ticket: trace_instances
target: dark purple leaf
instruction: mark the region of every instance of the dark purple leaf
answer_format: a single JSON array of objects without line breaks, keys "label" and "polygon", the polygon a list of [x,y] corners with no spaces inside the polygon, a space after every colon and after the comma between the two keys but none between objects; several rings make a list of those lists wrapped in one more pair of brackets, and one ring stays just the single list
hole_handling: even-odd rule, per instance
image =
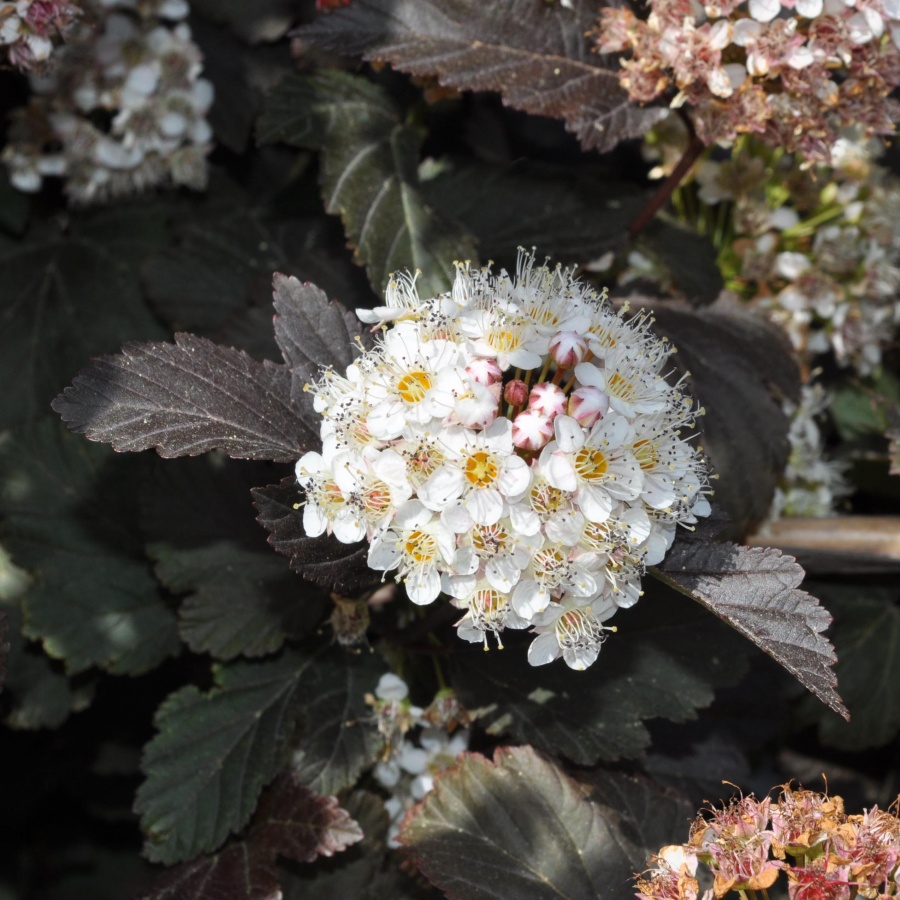
[{"label": "dark purple leaf", "polygon": [[814,597],[799,589],[805,573],[792,557],[783,555],[778,549],[751,548],[731,543],[712,543],[701,526],[691,539],[676,541],[662,565],[650,571],[663,581],[702,604],[770,655],[831,709],[846,717],[848,713],[836,690],[837,680],[831,667],[837,661],[832,645],[822,634],[833,619]]},{"label": "dark purple leaf", "polygon": [[292,462],[320,441],[312,407],[291,402],[291,376],[288,368],[268,362],[259,363],[241,351],[217,346],[206,339],[179,333],[175,343],[129,343],[115,356],[101,357],[82,371],[52,405],[73,432],[83,433],[91,440],[110,443],[117,451],[137,451],[155,447],[162,457],[197,455],[217,448],[234,457]]},{"label": "dark purple leaf", "polygon": [[655,331],[669,338],[678,351],[671,359],[679,373],[690,372],[691,392],[706,410],[699,422],[705,449],[718,476],[715,486],[715,502],[726,510],[735,524],[736,536],[743,536],[767,515],[778,479],[786,466],[789,449],[787,437],[789,422],[781,407],[784,399],[797,400],[801,383],[795,357],[781,329],[740,308],[717,305],[697,310],[636,297],[631,299],[632,306],[654,308],[656,318]]},{"label": "dark purple leaf", "polygon": [[301,402],[305,384],[315,379],[322,367],[333,367],[342,374],[353,361],[362,336],[359,321],[354,314],[335,302],[330,302],[324,291],[309,283],[303,284],[295,277],[274,273],[275,336],[284,358],[291,371],[293,383],[292,392],[297,402]]},{"label": "dark purple leaf", "polygon": [[270,532],[269,543],[279,552],[290,558],[290,567],[304,577],[331,591],[350,593],[373,584],[380,577],[367,566],[367,543],[343,544],[332,536],[308,537],[304,530],[302,508],[304,497],[294,478],[288,477],[278,484],[253,490],[254,501],[259,513],[257,520]]},{"label": "dark purple leaf", "polygon": [[277,900],[282,896],[276,862],[278,855],[302,863],[308,863],[320,856],[331,856],[363,838],[361,829],[345,810],[341,809],[335,797],[320,797],[288,775],[283,775],[273,783],[264,796],[254,824],[245,840],[230,845],[217,854],[203,857],[175,868],[158,879],[149,891],[141,894],[136,900]]},{"label": "dark purple leaf", "polygon": [[642,135],[666,114],[664,109],[634,106],[619,84],[617,61],[594,53],[586,32],[597,24],[598,6],[587,0],[574,0],[570,8],[537,0],[496,0],[474,4],[468,0],[356,0],[346,8],[337,10],[298,31],[301,41],[312,47],[348,55],[362,54],[367,60],[387,60],[398,69],[416,75],[436,75],[442,84],[463,90],[500,92],[506,104],[533,114],[561,118],[587,149],[610,150],[621,140]]},{"label": "dark purple leaf", "polygon": [[408,815],[401,830],[400,841],[409,849],[418,868],[452,900],[550,900],[554,898],[630,898],[633,894],[631,877],[639,851],[621,831],[619,815],[588,798],[581,787],[553,763],[528,747],[498,747],[493,762],[476,753],[463,754],[456,766],[438,775],[432,792]]}]

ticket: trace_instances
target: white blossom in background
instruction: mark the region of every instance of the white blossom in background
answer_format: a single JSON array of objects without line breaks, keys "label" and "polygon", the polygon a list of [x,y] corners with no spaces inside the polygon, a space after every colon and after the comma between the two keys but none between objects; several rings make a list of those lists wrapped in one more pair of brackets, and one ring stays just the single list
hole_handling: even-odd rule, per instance
[{"label": "white blossom in background", "polygon": [[777,487],[767,519],[768,525],[783,517],[826,517],[834,514],[839,501],[851,492],[844,476],[846,466],[842,462],[827,459],[819,422],[831,399],[819,384],[807,384],[803,386],[799,404],[785,403],[785,411],[791,422],[789,431],[790,453],[785,471]]},{"label": "white blossom in background", "polygon": [[413,706],[408,699],[408,687],[402,679],[392,673],[387,673],[381,677],[374,696],[367,695],[367,702],[375,709],[380,728],[386,739],[386,752],[384,758],[374,766],[373,776],[388,795],[385,805],[390,821],[388,840],[391,847],[400,846],[396,839],[405,814],[431,791],[437,774],[456,762],[458,755],[468,749],[470,734],[465,726],[469,721],[469,715],[450,692],[442,691],[427,709]]},{"label": "white blossom in background", "polygon": [[666,382],[671,345],[653,335],[646,313],[629,318],[568,269],[535,265],[534,254],[521,251],[515,275],[459,264],[451,292],[423,299],[410,276],[393,276],[382,307],[359,314],[380,331],[374,345],[343,372],[326,370],[312,389],[315,409],[322,414],[322,452],[307,453],[296,465],[296,475],[307,496],[303,523],[309,535],[331,533],[342,542],[369,540],[369,566],[403,581],[413,603],[450,602],[462,612],[457,631],[464,641],[501,646],[504,629],[531,629],[536,637],[529,659],[539,665],[560,656],[574,669],[590,666],[612,627],[603,623],[619,608],[636,603],[645,566],[661,562],[680,524],[688,526],[709,512],[706,462],[689,438],[698,410],[681,385]]},{"label": "white blossom in background", "polygon": [[11,129],[11,139],[3,155],[12,182],[20,191],[37,192],[48,175],[63,178],[68,196],[77,204],[97,203],[163,186],[183,186],[202,190],[207,184],[207,155],[211,147],[212,132],[207,117],[213,98],[212,83],[200,77],[203,61],[185,20],[190,10],[186,0],[88,0],[84,21],[71,30],[67,45],[57,52],[57,64],[49,72],[30,76],[34,97],[27,108],[17,111]]},{"label": "white blossom in background", "polygon": [[48,67],[55,49],[64,39],[81,12],[80,4],[61,0],[14,0],[14,2],[0,2],[0,60],[5,56],[10,65],[23,71],[40,71]]}]

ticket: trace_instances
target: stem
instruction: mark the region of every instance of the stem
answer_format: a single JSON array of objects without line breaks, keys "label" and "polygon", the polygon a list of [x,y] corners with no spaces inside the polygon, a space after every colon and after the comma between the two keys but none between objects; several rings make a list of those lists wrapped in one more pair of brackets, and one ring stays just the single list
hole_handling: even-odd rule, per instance
[{"label": "stem", "polygon": [[628,228],[628,236],[633,239],[648,226],[657,212],[661,209],[704,150],[706,146],[692,130],[687,148],[671,173],[660,186],[647,204],[630,224]]}]

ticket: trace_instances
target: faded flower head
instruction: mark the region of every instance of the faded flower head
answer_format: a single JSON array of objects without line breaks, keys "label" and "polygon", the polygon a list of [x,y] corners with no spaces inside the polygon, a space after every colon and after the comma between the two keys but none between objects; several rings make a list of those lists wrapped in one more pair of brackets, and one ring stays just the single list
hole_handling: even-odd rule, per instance
[{"label": "faded flower head", "polygon": [[206,117],[213,100],[213,85],[201,77],[201,55],[184,20],[190,10],[186,0],[90,0],[89,6],[100,27],[82,25],[71,30],[68,44],[58,54],[58,65],[45,76],[31,78],[34,97],[28,107],[15,113],[9,144],[2,156],[14,185],[27,193],[39,190],[46,176],[63,177],[67,194],[78,204],[96,203],[166,185],[205,188],[207,177],[206,156],[210,149],[212,133]]},{"label": "faded flower head", "polygon": [[396,575],[415,604],[432,604],[443,592],[463,614],[457,624],[461,638],[487,646],[490,634],[501,647],[504,629],[533,629],[529,661],[537,666],[560,656],[573,668],[583,669],[594,661],[611,628],[605,623],[617,609],[637,602],[645,566],[660,562],[671,545],[678,524],[690,524],[709,512],[706,464],[688,435],[698,411],[681,384],[671,385],[664,378],[672,347],[652,334],[647,314],[627,318],[569,270],[536,265],[533,254],[521,252],[515,276],[459,264],[453,290],[434,298],[420,298],[413,277],[395,275],[386,291],[386,305],[358,315],[381,331],[374,345],[343,372],[326,370],[312,389],[315,409],[322,415],[322,451],[306,453],[296,465],[297,478],[305,491],[304,526],[310,537],[331,532],[342,542],[369,541],[369,566]]},{"label": "faded flower head", "polygon": [[712,888],[702,894],[702,900],[719,900],[727,895],[746,896],[747,892],[767,892],[784,873],[789,900],[848,900],[855,896],[870,898],[894,896],[898,880],[898,862],[900,858],[900,821],[893,812],[873,808],[860,815],[846,815],[841,797],[791,787],[787,783],[776,800],[742,797],[721,809],[706,810],[694,821],[689,841],[685,845],[664,847],[651,861],[652,869],[637,880],[638,900],[697,900],[699,893],[698,863],[705,865],[713,879]]},{"label": "faded flower head", "polygon": [[809,160],[827,162],[844,126],[859,125],[867,136],[893,133],[898,109],[889,95],[900,82],[900,21],[900,6],[892,0],[858,3],[854,0],[708,0],[705,4],[676,0],[650,0],[647,19],[640,19],[627,7],[603,9],[596,38],[600,52],[628,51],[631,55],[622,62],[620,81],[633,100],[644,103],[663,98],[674,108],[690,108],[698,134],[705,143],[731,143],[741,134],[756,133],[773,146],[800,153]]},{"label": "faded flower head", "polygon": [[4,54],[12,66],[24,71],[42,71],[47,65],[55,49],[64,39],[81,12],[79,5],[65,0],[14,0],[14,2],[0,2],[0,54]]}]

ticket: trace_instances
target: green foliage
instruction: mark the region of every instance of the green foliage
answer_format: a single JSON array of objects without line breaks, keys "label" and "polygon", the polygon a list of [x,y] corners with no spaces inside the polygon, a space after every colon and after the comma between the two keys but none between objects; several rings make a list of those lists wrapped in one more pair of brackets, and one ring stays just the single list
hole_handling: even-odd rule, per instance
[{"label": "green foliage", "polygon": [[359,261],[365,265],[372,287],[381,294],[391,273],[400,269],[421,270],[420,290],[428,294],[447,289],[452,280],[454,261],[477,259],[473,239],[458,226],[440,216],[425,203],[419,185],[417,165],[423,134],[403,122],[401,111],[387,92],[363,78],[334,71],[287,77],[269,96],[257,128],[261,142],[283,141],[321,153],[320,168],[326,211],[340,215]]}]

